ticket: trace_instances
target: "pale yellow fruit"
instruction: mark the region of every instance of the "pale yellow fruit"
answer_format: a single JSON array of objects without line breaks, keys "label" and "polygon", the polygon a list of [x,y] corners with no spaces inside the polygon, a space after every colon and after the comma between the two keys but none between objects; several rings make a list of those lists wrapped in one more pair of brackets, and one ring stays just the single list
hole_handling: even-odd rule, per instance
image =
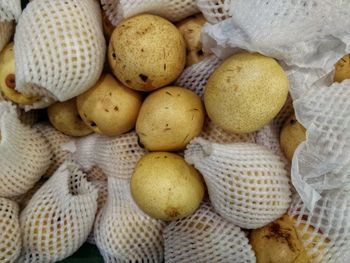
[{"label": "pale yellow fruit", "polygon": [[145,154],[138,163],[131,179],[131,191],[133,198],[138,206],[147,214],[154,218],[167,221],[179,219],[187,216],[193,213],[199,206],[203,198],[205,190],[203,180],[199,173],[191,166],[187,164],[183,158],[175,154],[163,152]]},{"label": "pale yellow fruit", "polygon": [[292,220],[287,214],[281,218],[261,228],[253,230],[250,235],[250,242],[255,253],[256,257],[258,263],[306,263],[310,262],[303,245],[297,233]]},{"label": "pale yellow fruit", "polygon": [[280,133],[280,142],[281,148],[287,159],[291,162],[292,162],[293,156],[296,149],[299,145],[301,143],[306,140],[306,130],[297,120],[295,116],[295,114],[292,114],[284,123]]},{"label": "pale yellow fruit", "polygon": [[141,143],[147,149],[153,151],[174,151],[183,149],[189,142],[201,132],[204,122],[205,115],[201,100],[195,93],[187,89],[179,87],[166,87],[154,92],[147,97],[142,106],[136,124],[136,131],[139,137]]},{"label": "pale yellow fruit", "polygon": [[77,109],[76,102],[76,98],[63,102],[58,102],[48,107],[47,111],[49,119],[52,125],[58,130],[67,135],[72,136],[78,137],[85,136],[93,132],[83,121],[80,117]]},{"label": "pale yellow fruit", "polygon": [[205,17],[201,14],[199,14],[188,18],[178,23],[177,27],[184,38],[186,44],[187,52],[186,65],[189,66],[199,62],[210,55],[205,53],[202,51],[201,34],[203,26],[206,22]]},{"label": "pale yellow fruit", "polygon": [[279,64],[273,59],[259,54],[241,53],[230,57],[212,74],[207,83],[204,96],[205,106],[210,119],[217,125],[225,130],[238,133],[244,133],[253,132],[261,128],[276,116],[284,104],[287,98],[289,85],[287,76]]},{"label": "pale yellow fruit", "polygon": [[346,55],[337,62],[335,66],[335,70],[334,81],[337,82],[341,82],[346,79],[350,79],[350,54],[349,54],[347,55]]},{"label": "pale yellow fruit", "polygon": [[119,135],[132,129],[135,125],[136,121],[142,102],[141,95],[137,92],[126,87],[119,82],[111,75],[107,74],[102,76],[95,86],[77,97],[77,105],[78,111],[85,124],[97,133],[112,136]]},{"label": "pale yellow fruit", "polygon": [[125,85],[133,89],[144,91],[151,91],[167,85],[174,81],[182,72],[185,65],[186,57],[186,46],[183,38],[178,29],[170,22],[158,16],[143,14],[128,19],[118,24],[111,37],[108,54],[109,62],[115,76]]},{"label": "pale yellow fruit", "polygon": [[35,102],[40,100],[40,97],[34,97],[23,94],[15,90],[16,86],[15,67],[14,48],[14,44],[10,42],[3,50],[0,55],[0,88],[4,96],[8,99],[18,104],[25,105],[29,105]]}]

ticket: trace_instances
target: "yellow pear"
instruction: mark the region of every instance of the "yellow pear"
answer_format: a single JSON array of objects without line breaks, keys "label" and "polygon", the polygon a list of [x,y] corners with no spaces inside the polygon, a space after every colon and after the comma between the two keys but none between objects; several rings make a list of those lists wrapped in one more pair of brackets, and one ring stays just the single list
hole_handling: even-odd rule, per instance
[{"label": "yellow pear", "polygon": [[205,105],[209,118],[217,125],[223,129],[231,132],[242,133],[253,132],[261,128],[273,119],[278,113],[287,99],[289,84],[287,76],[283,69],[274,59],[258,54],[244,53],[236,54],[225,60],[223,64],[218,67],[210,77],[206,85],[204,97]]},{"label": "yellow pear", "polygon": [[341,82],[346,79],[350,79],[350,54],[349,54],[347,55],[346,55],[337,62],[335,66],[335,70],[334,81],[337,82]]},{"label": "yellow pear", "polygon": [[80,116],[77,109],[76,103],[76,99],[74,98],[64,102],[58,102],[48,107],[47,111],[49,119],[52,125],[58,130],[67,135],[72,136],[78,137],[85,136],[93,132],[83,121]]},{"label": "yellow pear", "polygon": [[287,214],[281,218],[261,228],[252,230],[250,236],[250,242],[255,253],[257,261],[257,263],[281,263],[279,262],[288,263],[306,263],[310,262],[306,252],[294,226],[294,222]]},{"label": "yellow pear", "polygon": [[295,114],[292,114],[284,123],[280,133],[280,142],[281,148],[287,159],[291,162],[295,151],[299,144],[306,140],[306,130],[297,120],[295,116]]},{"label": "yellow pear", "polygon": [[23,94],[15,90],[16,86],[15,67],[14,48],[14,44],[10,42],[3,50],[0,55],[0,88],[5,97],[10,100],[18,104],[25,105],[29,105],[35,102],[40,100],[40,97],[34,97]]},{"label": "yellow pear", "polygon": [[137,92],[128,88],[115,79],[112,75],[108,74],[102,76],[95,86],[77,97],[77,105],[78,111],[85,124],[97,133],[103,134],[109,136],[115,136],[130,131],[135,125],[136,121],[142,102],[141,95]]},{"label": "yellow pear", "polygon": [[146,154],[138,163],[131,179],[131,191],[133,198],[140,209],[152,217],[158,219],[167,221],[179,219],[188,216],[197,210],[204,196],[205,189],[202,177],[193,167],[187,164],[183,158],[173,153],[158,152]]}]

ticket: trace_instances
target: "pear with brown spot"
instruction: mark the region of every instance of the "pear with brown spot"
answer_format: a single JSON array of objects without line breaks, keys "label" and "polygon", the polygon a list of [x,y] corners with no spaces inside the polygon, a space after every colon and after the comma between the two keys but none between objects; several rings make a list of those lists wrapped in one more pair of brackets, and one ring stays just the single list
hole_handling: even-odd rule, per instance
[{"label": "pear with brown spot", "polygon": [[295,116],[295,114],[292,114],[284,123],[280,133],[280,142],[281,148],[287,159],[291,162],[292,162],[293,156],[296,149],[299,145],[301,143],[306,140],[306,130],[297,120]]},{"label": "pear with brown spot", "polygon": [[16,86],[15,66],[14,49],[14,43],[9,43],[0,54],[0,87],[1,91],[7,99],[11,100],[11,101],[21,105],[30,105],[40,100],[40,97],[26,95],[15,90]]},{"label": "pear with brown spot", "polygon": [[334,81],[337,82],[341,82],[346,79],[350,79],[350,54],[343,56],[336,64],[335,67]]},{"label": "pear with brown spot", "polygon": [[170,22],[158,16],[147,14],[142,14],[127,19],[118,24],[113,33],[109,45],[108,56],[109,62],[115,76],[125,85],[130,88],[141,91],[151,91],[165,86],[173,82],[182,72],[184,68],[186,60],[186,46],[183,38],[178,29]]},{"label": "pear with brown spot", "polygon": [[142,102],[141,95],[137,92],[128,88],[115,79],[111,74],[101,75],[100,79],[95,86],[77,97],[77,107],[80,115],[84,122],[93,130],[97,133],[109,136],[116,136],[127,132],[135,126],[136,121]]},{"label": "pear with brown spot", "polygon": [[309,263],[310,261],[305,250],[302,242],[298,235],[297,231],[294,227],[294,222],[287,214],[281,218],[261,228],[252,230],[250,237],[250,242],[255,253],[256,257],[258,263],[278,263],[282,262],[287,263]]},{"label": "pear with brown spot", "polygon": [[199,135],[202,129],[204,122],[205,112],[200,97],[193,92],[187,89],[173,86],[160,89],[154,92],[147,97],[142,106],[136,124],[136,131],[139,137],[141,144],[147,149],[151,151],[175,151],[184,149],[189,142],[195,137]]},{"label": "pear with brown spot", "polygon": [[183,158],[173,153],[161,152],[147,154],[141,158],[136,167],[131,180],[131,192],[134,200],[141,210],[152,217],[158,219],[168,221],[175,220],[186,217],[196,211],[202,201],[205,192],[205,188],[203,180],[200,174],[191,166],[187,164]]}]

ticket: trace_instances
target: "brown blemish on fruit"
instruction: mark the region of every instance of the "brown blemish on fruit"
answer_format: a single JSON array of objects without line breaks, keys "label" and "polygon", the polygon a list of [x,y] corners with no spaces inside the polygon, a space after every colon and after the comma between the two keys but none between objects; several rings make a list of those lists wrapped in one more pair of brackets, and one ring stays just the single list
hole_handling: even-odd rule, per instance
[{"label": "brown blemish on fruit", "polygon": [[288,228],[284,229],[277,223],[271,223],[271,225],[269,226],[271,234],[263,236],[268,239],[275,239],[281,242],[283,242],[287,243],[288,246],[291,251],[295,252],[297,249],[298,248],[294,247],[292,240],[291,241],[292,237],[290,233],[291,231],[292,230]]},{"label": "brown blemish on fruit", "polygon": [[205,54],[204,53],[203,50],[198,50],[197,53],[197,55],[201,56]]},{"label": "brown blemish on fruit", "polygon": [[168,95],[172,96],[174,95],[169,92],[167,90],[166,93]]},{"label": "brown blemish on fruit", "polygon": [[117,105],[114,107],[114,111],[119,111],[119,107]]},{"label": "brown blemish on fruit", "polygon": [[16,79],[14,74],[9,74],[6,78],[5,82],[7,86],[11,89],[15,89],[16,85]]},{"label": "brown blemish on fruit", "polygon": [[90,124],[91,127],[96,127],[98,125],[93,121],[91,121]]},{"label": "brown blemish on fruit", "polygon": [[293,126],[296,122],[296,120],[292,119],[290,121],[291,126],[292,124]]},{"label": "brown blemish on fruit", "polygon": [[167,215],[172,218],[174,218],[180,215],[179,211],[175,208],[174,207],[170,207],[165,210],[166,215]]},{"label": "brown blemish on fruit", "polygon": [[139,74],[140,79],[144,82],[147,82],[148,78],[148,76],[143,74]]}]

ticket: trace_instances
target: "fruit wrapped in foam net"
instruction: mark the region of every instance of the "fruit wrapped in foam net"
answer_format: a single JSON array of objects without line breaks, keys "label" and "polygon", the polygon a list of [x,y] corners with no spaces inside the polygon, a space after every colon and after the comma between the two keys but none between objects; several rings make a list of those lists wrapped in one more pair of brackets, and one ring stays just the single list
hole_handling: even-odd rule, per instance
[{"label": "fruit wrapped in foam net", "polygon": [[41,100],[30,107],[35,108],[45,107],[54,101],[66,101],[84,92],[93,86],[102,72],[105,56],[106,45],[102,30],[102,24],[101,11],[97,2],[93,0],[80,1],[76,0],[65,1],[43,0],[35,0],[30,3],[21,15],[16,28],[15,43],[16,77],[16,89],[24,94],[41,96]]},{"label": "fruit wrapped in foam net", "polygon": [[142,13],[148,13],[161,16],[173,22],[181,20],[191,15],[198,13],[199,11],[195,0],[150,0],[146,1],[140,0],[101,0],[102,6],[113,25],[117,25],[120,21],[126,18]]},{"label": "fruit wrapped in foam net", "polygon": [[74,157],[79,164],[86,170],[90,170],[92,167],[96,166],[101,169],[104,174],[108,177],[115,177],[129,179],[136,163],[146,151],[139,146],[138,142],[138,138],[135,131],[115,137],[108,137],[95,134],[89,136],[78,140],[75,142]]},{"label": "fruit wrapped in foam net", "polygon": [[261,227],[269,223],[282,216],[287,210],[290,204],[291,196],[289,181],[284,165],[280,158],[269,150],[256,144],[247,143],[225,144],[212,143],[201,138],[196,138],[187,147],[185,154],[185,158],[188,163],[192,164],[200,171],[204,178],[208,189],[210,201],[217,212],[226,219],[238,226],[243,228],[252,229]]},{"label": "fruit wrapped in foam net", "polygon": [[5,197],[13,197],[21,195],[25,193],[34,186],[37,181],[45,174],[51,162],[51,152],[46,140],[37,129],[21,123],[17,113],[16,107],[9,102],[0,102],[0,130],[1,134],[0,155],[0,196]]},{"label": "fruit wrapped in foam net", "polygon": [[61,167],[54,174],[35,194],[22,212],[20,218],[23,246],[19,262],[31,262],[35,263],[48,262],[56,262],[69,256],[75,252],[86,240],[93,225],[97,207],[98,190],[90,183],[86,180],[86,176],[75,163],[68,161],[59,166]]},{"label": "fruit wrapped in foam net", "polygon": [[21,231],[19,221],[19,208],[17,204],[13,201],[0,197],[0,227],[1,231],[0,240],[0,262],[10,263],[14,263],[18,257],[20,253],[21,249]]},{"label": "fruit wrapped in foam net", "polygon": [[165,262],[189,262],[197,262],[199,258],[203,262],[243,262],[247,263],[256,261],[254,253],[244,232],[238,227],[221,217],[216,213],[208,202],[205,202],[195,213],[183,219],[172,222],[164,229],[165,255]]}]

